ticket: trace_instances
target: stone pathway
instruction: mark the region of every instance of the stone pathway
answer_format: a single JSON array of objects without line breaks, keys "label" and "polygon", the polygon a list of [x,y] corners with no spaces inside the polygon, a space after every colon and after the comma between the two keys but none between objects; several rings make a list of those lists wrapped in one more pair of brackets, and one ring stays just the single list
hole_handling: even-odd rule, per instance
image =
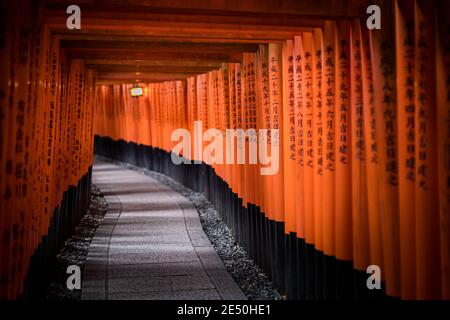
[{"label": "stone pathway", "polygon": [[95,161],[93,172],[93,183],[99,187],[108,203],[108,210],[103,221],[97,229],[91,244],[84,271],[82,283],[82,299],[155,299],[159,300],[174,299],[184,300],[193,299],[247,299],[226,270],[202,229],[198,214],[191,202],[176,192],[151,177],[118,166],[107,162]]}]

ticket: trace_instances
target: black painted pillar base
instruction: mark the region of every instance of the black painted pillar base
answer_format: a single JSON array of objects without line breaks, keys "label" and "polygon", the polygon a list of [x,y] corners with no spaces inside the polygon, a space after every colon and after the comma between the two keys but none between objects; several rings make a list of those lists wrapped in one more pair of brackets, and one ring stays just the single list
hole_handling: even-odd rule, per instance
[{"label": "black painted pillar base", "polygon": [[54,278],[56,267],[56,257],[58,253],[63,247],[65,242],[73,233],[89,206],[91,185],[92,170],[91,166],[85,175],[78,181],[77,186],[69,186],[68,190],[63,194],[63,198],[59,206],[53,210],[51,221],[46,235],[42,237],[40,242],[31,257],[24,283],[23,293],[17,299],[29,299],[44,300],[47,294],[48,286]]}]

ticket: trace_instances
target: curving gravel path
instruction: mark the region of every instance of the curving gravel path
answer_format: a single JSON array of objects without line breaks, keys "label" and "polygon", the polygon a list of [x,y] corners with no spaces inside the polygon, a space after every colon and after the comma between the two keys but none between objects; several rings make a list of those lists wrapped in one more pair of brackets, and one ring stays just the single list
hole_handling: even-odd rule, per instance
[{"label": "curving gravel path", "polygon": [[[111,161],[123,167],[152,177],[179,193],[191,201],[199,213],[201,222],[203,229],[217,253],[222,260],[226,269],[232,276],[238,285],[249,300],[279,300],[284,298],[272,287],[272,283],[265,274],[249,257],[243,247],[237,244],[229,228],[224,222],[219,214],[203,193],[196,192],[182,185],[171,178],[160,173],[118,161]],[[106,160],[102,156],[98,159]]]},{"label": "curving gravel path", "polygon": [[[182,185],[171,178],[162,174],[125,163],[121,162],[108,160],[121,166],[152,177],[179,193],[192,202],[199,213],[201,223],[203,229],[227,270],[249,300],[278,300],[283,298],[276,290],[272,288],[272,284],[262,270],[248,256],[245,250],[237,244],[230,230],[204,194],[192,190]],[[76,300],[81,299],[81,290],[69,291],[64,284],[67,276],[65,272],[68,265],[78,264],[83,271],[89,249],[94,233],[106,213],[108,205],[99,189],[94,184],[92,188],[90,206],[88,211],[77,228],[74,236],[67,240],[65,246],[58,255],[58,263],[54,281],[50,284],[47,299],[58,300]],[[96,157],[102,160],[107,160],[103,157]]]},{"label": "curving gravel path", "polygon": [[110,162],[97,160],[93,167],[92,181],[100,188],[108,204],[107,213],[95,233],[89,249],[82,281],[82,300],[194,300],[246,300],[245,295],[227,271],[203,230],[197,210],[189,200],[156,179]]}]

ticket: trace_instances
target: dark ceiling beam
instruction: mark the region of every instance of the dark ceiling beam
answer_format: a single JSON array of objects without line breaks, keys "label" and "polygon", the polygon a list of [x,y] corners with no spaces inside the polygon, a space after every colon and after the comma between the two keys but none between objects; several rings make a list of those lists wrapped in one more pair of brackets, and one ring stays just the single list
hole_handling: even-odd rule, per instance
[{"label": "dark ceiling beam", "polygon": [[[124,84],[135,84],[136,82],[132,80],[126,80],[102,79],[97,79],[96,82],[97,85],[110,85],[119,84],[117,85]],[[179,81],[187,80],[185,79],[167,79],[163,80],[153,79],[148,79],[148,80],[140,82],[141,83],[160,83],[166,81],[176,81],[181,80]]]},{"label": "dark ceiling beam", "polygon": [[203,61],[219,63],[226,62],[238,62],[242,61],[242,53],[213,53],[191,52],[186,52],[182,51],[178,52],[171,51],[163,52],[146,52],[141,50],[113,49],[109,50],[103,49],[71,49],[66,51],[70,58],[81,59],[108,59],[115,60],[113,59],[152,60],[152,59],[159,60],[173,60],[196,61]]},{"label": "dark ceiling beam", "polygon": [[204,73],[213,70],[218,68],[204,67],[176,66],[142,66],[137,64],[135,65],[105,65],[87,64],[87,67],[99,71],[106,71],[110,72],[121,71],[133,72],[158,73],[178,73],[197,74]]},{"label": "dark ceiling beam", "polygon": [[184,67],[182,66],[190,67],[209,68],[213,69],[217,69],[221,67],[222,63],[202,61],[192,61],[170,60],[153,60],[155,59],[146,60],[120,59],[86,59],[85,62],[88,65],[94,65],[117,66],[122,66],[120,65],[129,66],[136,66],[137,63],[141,66],[174,67]]},{"label": "dark ceiling beam", "polygon": [[[58,36],[62,40],[66,40],[75,41],[79,40],[98,41],[122,41],[145,42],[147,41],[152,42],[177,42],[206,43],[250,43],[255,44],[275,42],[282,42],[282,39],[272,39],[268,38],[260,39],[256,38],[252,39],[236,38],[205,38],[197,37],[193,38],[185,37],[164,37],[146,36],[132,35],[112,34],[106,30],[87,33],[66,33],[67,30],[63,30],[61,34],[57,30],[53,30],[53,34]],[[312,29],[308,29],[308,31],[312,31]]]},{"label": "dark ceiling beam", "polygon": [[119,41],[99,40],[95,41],[87,40],[76,40],[70,41],[66,40],[62,40],[60,44],[62,48],[79,49],[105,49],[109,50],[113,49],[122,50],[141,50],[148,53],[157,52],[181,52],[179,51],[190,52],[217,53],[254,52],[258,49],[258,44],[212,43],[202,43],[180,42],[172,42],[162,41],[158,42],[154,41]]},{"label": "dark ceiling beam", "polygon": [[[262,14],[268,14],[273,17],[277,17],[290,16],[288,17],[319,18],[359,17],[365,14],[365,9],[371,2],[367,0],[265,0],[229,0],[223,1],[213,0],[209,1],[199,0],[116,0],[112,3],[108,0],[78,0],[76,3],[82,8],[106,12],[124,13],[136,11],[137,7],[141,13],[203,15],[238,16],[257,17]],[[62,9],[73,3],[73,1],[65,0],[45,0],[48,9]]]},{"label": "dark ceiling beam", "polygon": [[67,30],[65,18],[47,18],[47,26],[54,32],[60,34],[96,34],[102,31],[109,35],[123,35],[167,38],[180,38],[193,39],[197,38],[204,39],[250,39],[273,40],[284,40],[299,35],[303,32],[312,30],[312,28],[299,26],[295,27],[263,26],[231,25],[224,25],[209,23],[205,24],[197,23],[163,23],[147,21],[116,20],[104,19],[82,19],[81,30]]},{"label": "dark ceiling beam", "polygon": [[[178,12],[175,10],[163,12],[159,11],[150,11],[145,7],[113,6],[109,6],[104,10],[100,10],[98,6],[94,5],[82,5],[82,18],[88,20],[95,19],[110,20],[149,21],[161,23],[182,24],[212,24],[231,25],[252,26],[293,27],[320,27],[324,19],[320,18],[312,18],[306,19],[291,14],[277,15],[269,13],[256,13],[243,15],[238,13],[234,15],[229,15],[217,14],[211,11],[202,13],[186,12]],[[46,16],[49,17],[48,21],[57,21],[61,19],[67,19],[66,7],[61,7],[53,8],[51,7],[46,10]]]},{"label": "dark ceiling beam", "polygon": [[157,82],[179,80],[184,80],[194,75],[190,73],[144,73],[146,72],[141,73],[137,76],[134,72],[119,72],[115,71],[111,72],[105,71],[97,71],[97,79],[100,81],[120,81],[124,83],[136,83],[137,81],[142,82]]},{"label": "dark ceiling beam", "polygon": [[311,32],[313,28],[304,28],[300,27],[294,32],[245,32],[241,31],[231,32],[222,32],[216,31],[212,32],[207,29],[188,30],[180,28],[176,30],[158,30],[142,28],[123,28],[119,30],[109,29],[105,26],[95,26],[91,29],[84,25],[81,30],[72,30],[69,32],[66,27],[60,24],[49,24],[53,34],[60,36],[61,38],[70,40],[74,38],[79,40],[84,38],[94,40],[99,39],[104,36],[112,36],[122,38],[139,38],[145,41],[158,40],[180,42],[197,42],[234,43],[259,43],[280,42],[289,39],[304,32]]},{"label": "dark ceiling beam", "polygon": [[[152,36],[148,36],[114,33],[109,32],[106,30],[101,30],[79,33],[67,33],[67,30],[59,30],[55,29],[51,32],[62,40],[66,40],[75,41],[79,40],[98,41],[121,41],[144,42],[148,41],[151,42],[170,42],[213,43],[250,43],[255,44],[275,42],[282,42],[282,39],[272,39],[268,37],[262,38],[220,38],[194,37],[168,36],[164,37]],[[314,29],[307,29],[307,31],[311,31]]]},{"label": "dark ceiling beam", "polygon": [[[211,22],[205,23],[196,21],[192,22],[179,22],[124,19],[100,18],[96,16],[91,18],[82,17],[81,24],[81,29],[88,29],[129,30],[140,31],[138,30],[148,31],[169,31],[198,30],[209,31],[213,33],[225,33],[234,32],[243,34],[248,33],[264,32],[277,33],[300,32],[304,30],[322,26],[324,20],[319,20],[314,25],[310,26],[302,24],[290,26],[269,25],[264,24],[262,20],[260,25],[234,24],[225,24],[217,22]],[[47,16],[45,22],[54,27],[66,27],[66,20],[68,16],[67,15],[60,17],[53,17]],[[72,30],[68,31],[73,32]]]}]

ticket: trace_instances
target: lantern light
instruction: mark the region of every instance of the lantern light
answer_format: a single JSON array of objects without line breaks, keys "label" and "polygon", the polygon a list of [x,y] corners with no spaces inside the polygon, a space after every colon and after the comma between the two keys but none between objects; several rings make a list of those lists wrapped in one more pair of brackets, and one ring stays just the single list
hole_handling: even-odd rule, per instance
[{"label": "lantern light", "polygon": [[137,85],[136,85],[131,88],[131,96],[134,97],[139,97],[143,95],[143,90],[141,86]]}]

